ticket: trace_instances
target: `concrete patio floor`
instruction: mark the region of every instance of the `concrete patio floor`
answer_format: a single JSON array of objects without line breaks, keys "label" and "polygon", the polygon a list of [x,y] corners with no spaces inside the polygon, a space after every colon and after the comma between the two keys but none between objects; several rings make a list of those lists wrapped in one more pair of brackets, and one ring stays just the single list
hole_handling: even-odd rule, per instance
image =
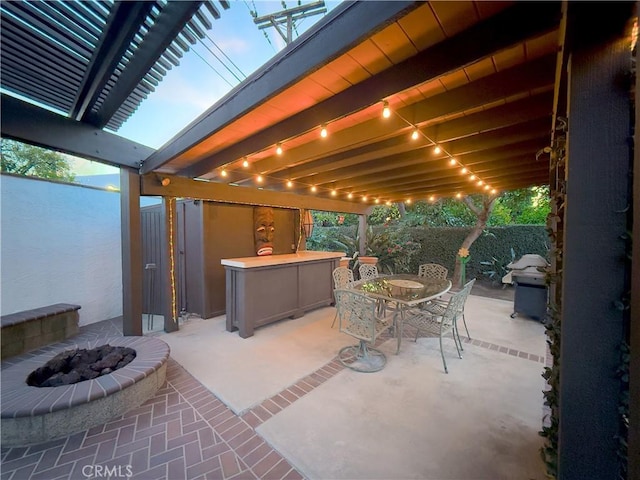
[{"label": "concrete patio floor", "polygon": [[[331,327],[335,308],[318,309],[296,320],[286,320],[257,329],[254,336],[246,339],[225,330],[224,316],[211,319],[189,318],[176,333],[152,332],[172,347],[166,384],[153,399],[107,424],[45,444],[2,449],[2,479],[86,478],[95,466],[131,466],[133,478],[398,479],[545,479],[540,453],[544,380],[540,377],[545,363],[546,347],[543,324],[526,318],[510,318],[513,302],[471,295],[465,308],[471,339],[464,338],[463,359],[458,359],[452,339],[444,341],[449,373],[444,374],[437,338],[420,338],[414,343],[413,334],[407,327],[399,355],[395,354],[396,339],[387,339],[379,346],[387,355],[387,366],[380,372],[365,374],[345,369],[334,360],[338,349],[355,341]],[[107,337],[122,334],[117,322],[102,322],[83,328],[80,336]]]}]

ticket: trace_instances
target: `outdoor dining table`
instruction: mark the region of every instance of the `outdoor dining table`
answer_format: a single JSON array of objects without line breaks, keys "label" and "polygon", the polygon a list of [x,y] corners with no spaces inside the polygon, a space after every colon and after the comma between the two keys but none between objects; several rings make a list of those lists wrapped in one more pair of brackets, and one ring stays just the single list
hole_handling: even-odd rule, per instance
[{"label": "outdoor dining table", "polygon": [[353,288],[379,300],[395,304],[394,320],[397,339],[397,353],[399,353],[402,337],[404,314],[406,310],[440,297],[451,289],[452,285],[450,280],[421,277],[414,274],[395,274],[391,275],[381,275],[375,278],[354,282]]}]

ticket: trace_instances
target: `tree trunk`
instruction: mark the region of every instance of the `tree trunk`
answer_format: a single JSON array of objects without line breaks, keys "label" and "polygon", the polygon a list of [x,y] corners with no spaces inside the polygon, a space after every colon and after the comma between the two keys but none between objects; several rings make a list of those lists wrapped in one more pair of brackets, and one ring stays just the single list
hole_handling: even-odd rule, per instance
[{"label": "tree trunk", "polygon": [[[465,197],[464,202],[469,209],[475,214],[477,218],[476,223],[471,231],[467,236],[462,243],[461,248],[465,248],[469,250],[474,241],[478,238],[485,229],[496,199],[498,197],[492,196],[490,197],[484,196],[481,207],[477,206],[470,197]],[[456,254],[456,259],[455,268],[451,280],[454,287],[458,286],[460,282],[462,264],[459,257]]]},{"label": "tree trunk", "polygon": [[398,202],[396,204],[400,214],[401,219],[402,218],[404,218],[406,214],[406,211],[405,206],[403,202]]}]

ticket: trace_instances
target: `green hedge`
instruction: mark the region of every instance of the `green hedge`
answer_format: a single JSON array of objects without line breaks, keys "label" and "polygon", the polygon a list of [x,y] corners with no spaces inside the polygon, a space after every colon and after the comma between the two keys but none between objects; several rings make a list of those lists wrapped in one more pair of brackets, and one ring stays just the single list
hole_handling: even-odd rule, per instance
[{"label": "green hedge", "polygon": [[[470,259],[467,265],[467,277],[479,277],[492,268],[480,262],[493,262],[497,267],[504,268],[512,259],[512,248],[515,259],[525,254],[538,254],[548,259],[549,239],[544,226],[538,225],[514,225],[499,227],[489,227],[473,244],[470,249]],[[446,266],[452,274],[455,267],[455,257],[464,239],[472,229],[468,227],[400,227],[395,231],[402,231],[403,236],[421,245],[419,251],[411,257],[409,271],[417,272],[419,265],[425,263],[437,263]],[[345,235],[353,239],[354,246],[357,227],[316,227],[308,245],[309,250],[340,250],[336,245],[336,239]],[[384,229],[395,228],[378,226],[373,228],[374,233],[379,233]]]}]

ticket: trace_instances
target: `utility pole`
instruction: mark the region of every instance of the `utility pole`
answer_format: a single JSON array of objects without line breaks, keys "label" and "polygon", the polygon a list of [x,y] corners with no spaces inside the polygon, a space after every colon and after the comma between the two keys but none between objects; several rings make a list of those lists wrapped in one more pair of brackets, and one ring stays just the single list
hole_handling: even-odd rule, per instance
[{"label": "utility pole", "polygon": [[[293,22],[300,19],[314,15],[327,12],[324,0],[323,0],[303,5],[259,17],[254,18],[254,23],[262,30],[273,26],[287,44],[292,42],[292,36]],[[282,28],[286,26],[286,31]]]}]

